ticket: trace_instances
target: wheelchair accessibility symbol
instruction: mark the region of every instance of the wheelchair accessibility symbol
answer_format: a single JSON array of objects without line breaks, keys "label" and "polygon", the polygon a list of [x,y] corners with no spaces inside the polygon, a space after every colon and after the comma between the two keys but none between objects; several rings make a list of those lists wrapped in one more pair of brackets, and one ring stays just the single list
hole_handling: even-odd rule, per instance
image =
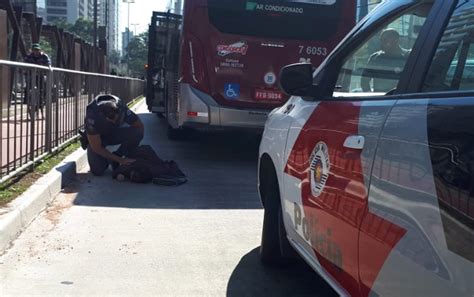
[{"label": "wheelchair accessibility symbol", "polygon": [[238,99],[240,96],[240,86],[239,84],[235,84],[229,83],[224,85],[224,97],[228,99]]}]

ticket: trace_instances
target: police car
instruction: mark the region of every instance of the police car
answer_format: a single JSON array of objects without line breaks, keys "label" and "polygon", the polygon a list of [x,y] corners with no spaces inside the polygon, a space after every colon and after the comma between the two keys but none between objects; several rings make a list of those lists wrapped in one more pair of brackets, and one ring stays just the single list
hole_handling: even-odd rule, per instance
[{"label": "police car", "polygon": [[[471,66],[474,59],[474,0],[450,1],[421,1],[399,0],[384,2],[357,25],[315,72],[310,64],[296,64],[285,67],[280,74],[282,90],[293,96],[283,106],[271,112],[266,124],[259,152],[259,191],[265,210],[260,254],[262,262],[272,265],[283,263],[296,252],[342,296],[474,296],[474,86]],[[375,68],[369,61],[374,54],[385,59],[399,58],[396,63],[381,63]],[[380,38],[386,30],[398,33],[388,42]]]}]

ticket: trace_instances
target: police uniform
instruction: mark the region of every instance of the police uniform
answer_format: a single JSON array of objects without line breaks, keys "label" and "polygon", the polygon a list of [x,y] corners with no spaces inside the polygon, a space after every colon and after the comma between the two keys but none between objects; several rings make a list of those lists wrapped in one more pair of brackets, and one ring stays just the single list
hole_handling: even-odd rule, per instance
[{"label": "police uniform", "polygon": [[[102,146],[105,147],[111,145],[121,145],[114,153],[122,157],[128,157],[139,145],[144,135],[141,130],[130,126],[138,120],[138,116],[133,112],[117,97],[109,95],[100,95],[87,106],[85,121],[85,131],[87,135],[100,135]],[[89,146],[87,149],[88,160],[90,167],[92,173],[96,175],[102,175],[109,165],[109,160],[99,155]],[[113,101],[117,104],[119,111],[119,118],[116,124],[107,120],[105,116],[100,109],[100,103],[107,101]]]},{"label": "police uniform", "polygon": [[[370,56],[367,66],[362,75],[364,77],[373,79],[373,92],[388,92],[397,87],[401,72],[403,71],[406,61],[410,51],[402,49],[400,55],[390,55],[382,51],[378,51]],[[369,91],[368,89],[363,91]]]}]

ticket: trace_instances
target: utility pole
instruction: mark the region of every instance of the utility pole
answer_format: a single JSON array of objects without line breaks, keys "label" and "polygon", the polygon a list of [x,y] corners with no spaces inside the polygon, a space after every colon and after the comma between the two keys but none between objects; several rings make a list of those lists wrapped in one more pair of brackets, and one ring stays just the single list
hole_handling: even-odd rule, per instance
[{"label": "utility pole", "polygon": [[105,24],[102,25],[105,25],[107,27],[107,31],[108,31],[109,21],[109,2],[108,0],[104,0],[105,4]]},{"label": "utility pole", "polygon": [[94,37],[93,44],[94,49],[93,54],[93,67],[95,68],[95,72],[97,72],[98,68],[98,52],[97,41],[97,37],[98,31],[97,33],[98,17],[98,0],[94,0],[94,34],[93,39]]},{"label": "utility pole", "polygon": [[[128,5],[127,25],[127,47],[128,48],[130,42],[130,5],[131,3],[135,3],[135,0],[123,0],[123,3],[127,3]],[[129,53],[128,49],[127,50],[127,73],[129,70],[129,64],[130,60],[129,57]]]},{"label": "utility pole", "polygon": [[105,24],[102,25],[105,26],[106,30],[106,34],[105,38],[107,43],[107,48],[106,53],[107,57],[111,51],[111,43],[109,37],[111,33],[111,32],[109,24],[109,0],[104,0],[105,4]]}]

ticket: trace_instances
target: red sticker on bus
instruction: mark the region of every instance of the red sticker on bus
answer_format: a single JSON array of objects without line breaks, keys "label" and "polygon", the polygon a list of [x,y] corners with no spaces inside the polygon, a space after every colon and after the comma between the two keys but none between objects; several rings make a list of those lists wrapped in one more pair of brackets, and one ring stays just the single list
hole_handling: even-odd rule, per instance
[{"label": "red sticker on bus", "polygon": [[242,42],[238,42],[228,45],[217,45],[217,49],[218,55],[224,57],[231,54],[235,54],[246,55],[248,48],[248,46],[246,42],[240,41]]}]

